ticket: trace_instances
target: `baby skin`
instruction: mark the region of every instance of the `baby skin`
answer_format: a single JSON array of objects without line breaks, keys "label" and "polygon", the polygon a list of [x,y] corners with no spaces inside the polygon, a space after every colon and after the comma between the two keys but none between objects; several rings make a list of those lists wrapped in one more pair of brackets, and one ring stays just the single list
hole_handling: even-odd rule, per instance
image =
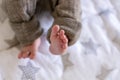
[{"label": "baby skin", "polygon": [[[50,43],[51,41],[49,49],[52,54],[56,55],[60,55],[65,53],[68,47],[68,39],[66,35],[65,36],[65,31],[64,30],[60,30],[60,27],[58,25],[54,25],[56,26],[53,26],[50,37]],[[38,39],[36,39],[33,43],[33,44],[26,46],[21,49],[21,51],[18,56],[19,60],[21,58],[27,58],[34,59],[35,55],[39,48],[41,40],[39,37]]]}]

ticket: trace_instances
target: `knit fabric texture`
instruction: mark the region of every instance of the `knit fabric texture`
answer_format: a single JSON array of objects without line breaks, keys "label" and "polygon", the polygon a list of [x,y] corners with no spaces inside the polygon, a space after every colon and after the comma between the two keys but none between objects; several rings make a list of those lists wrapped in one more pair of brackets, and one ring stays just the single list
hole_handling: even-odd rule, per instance
[{"label": "knit fabric texture", "polygon": [[50,11],[52,16],[54,17],[54,22],[50,29],[49,28],[47,38],[50,43],[50,39],[51,29],[53,25],[59,25],[61,30],[62,29],[65,30],[65,33],[67,37],[69,42],[69,46],[74,44],[78,39],[80,35],[81,29],[81,7],[80,0],[3,0],[3,8],[7,15],[9,19],[10,24],[16,35],[18,41],[19,41],[22,46],[25,46],[33,43],[33,41],[42,35],[43,31],[42,26],[41,28],[38,16],[41,12],[42,11]]}]

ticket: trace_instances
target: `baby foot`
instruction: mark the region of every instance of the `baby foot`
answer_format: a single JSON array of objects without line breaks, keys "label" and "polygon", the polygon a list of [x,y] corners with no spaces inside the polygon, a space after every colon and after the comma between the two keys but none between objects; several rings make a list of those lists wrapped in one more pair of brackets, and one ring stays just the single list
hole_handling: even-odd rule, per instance
[{"label": "baby foot", "polygon": [[28,45],[26,46],[21,49],[21,51],[18,56],[19,59],[23,58],[27,58],[34,59],[35,56],[37,51],[38,51],[38,47],[39,49],[41,39],[40,38],[36,39],[33,43],[34,44]]},{"label": "baby foot", "polygon": [[68,48],[68,40],[65,34],[65,31],[64,30],[60,30],[60,27],[57,25],[55,25],[52,29],[50,37],[51,44],[50,45],[50,49],[51,53],[58,55],[61,54],[65,53],[67,48]]}]

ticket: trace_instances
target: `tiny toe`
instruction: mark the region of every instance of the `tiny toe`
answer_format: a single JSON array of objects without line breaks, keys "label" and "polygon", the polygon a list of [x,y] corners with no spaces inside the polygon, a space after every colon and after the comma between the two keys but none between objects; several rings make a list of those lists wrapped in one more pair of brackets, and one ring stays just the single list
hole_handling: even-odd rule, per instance
[{"label": "tiny toe", "polygon": [[63,43],[67,43],[68,41],[68,37],[67,39],[66,35],[61,35],[60,38],[61,39]]},{"label": "tiny toe", "polygon": [[31,52],[25,52],[22,56],[24,57],[22,58],[27,58],[30,53]]},{"label": "tiny toe", "polygon": [[29,57],[30,59],[34,59],[35,55],[35,53],[31,52]]},{"label": "tiny toe", "polygon": [[67,48],[67,44],[61,46],[63,47],[61,48],[66,49]]},{"label": "tiny toe", "polygon": [[68,43],[68,39],[66,38],[64,39],[63,40],[64,43]]},{"label": "tiny toe", "polygon": [[63,40],[65,39],[65,36],[60,36],[60,39]]},{"label": "tiny toe", "polygon": [[65,35],[65,31],[64,30],[60,30],[60,34],[61,36]]},{"label": "tiny toe", "polygon": [[51,35],[57,35],[57,34],[59,30],[60,29],[58,25],[54,25],[56,26],[53,26],[52,30]]},{"label": "tiny toe", "polygon": [[64,30],[61,30],[60,33],[59,37],[60,35],[60,39],[63,39],[61,40],[65,39],[65,34]]}]

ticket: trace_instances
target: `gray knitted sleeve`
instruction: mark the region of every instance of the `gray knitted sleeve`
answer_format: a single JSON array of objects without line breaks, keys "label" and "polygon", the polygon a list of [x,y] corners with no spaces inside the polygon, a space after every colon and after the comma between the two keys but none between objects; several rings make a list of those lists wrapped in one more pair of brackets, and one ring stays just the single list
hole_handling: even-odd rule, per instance
[{"label": "gray knitted sleeve", "polygon": [[8,16],[11,26],[15,33],[18,40],[21,44],[23,46],[25,46],[33,43],[33,41],[41,35],[43,31],[42,28],[39,27],[39,23],[36,17],[34,16],[37,2],[37,0],[3,0],[3,7]]},{"label": "gray knitted sleeve", "polygon": [[[65,33],[68,39],[69,43],[68,42],[69,46],[74,44],[78,39],[80,35],[81,29],[81,7],[80,0],[59,0],[58,3],[55,4],[57,4],[53,13],[54,19],[55,19],[53,25],[57,25],[56,24],[60,26],[61,29],[65,30]],[[49,29],[48,36],[49,37],[47,37],[49,41],[50,41],[49,39],[51,31],[51,29]]]}]

